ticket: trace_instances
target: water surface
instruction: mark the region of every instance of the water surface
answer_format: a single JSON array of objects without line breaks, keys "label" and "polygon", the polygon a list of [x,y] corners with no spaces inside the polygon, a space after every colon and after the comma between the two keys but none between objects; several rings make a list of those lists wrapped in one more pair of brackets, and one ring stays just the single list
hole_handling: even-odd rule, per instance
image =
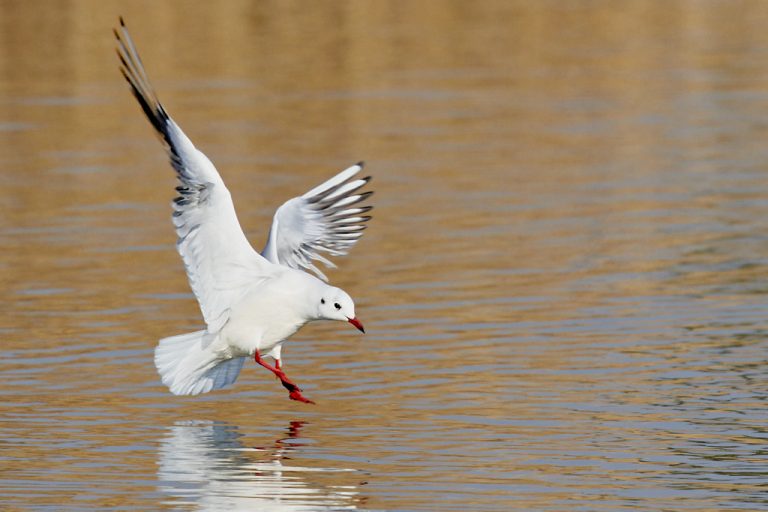
[{"label": "water surface", "polygon": [[[760,2],[418,2],[255,3],[234,1],[215,6],[176,3],[0,2],[0,271],[2,358],[0,362],[0,508],[10,510],[683,510],[765,510],[768,293],[768,88],[768,5]],[[230,187],[245,231],[260,249],[275,207],[361,158],[374,178],[376,215],[360,244],[328,275],[354,296],[368,335],[335,323],[310,325],[284,347],[285,368],[318,405],[292,403],[270,373],[247,364],[235,388],[198,397],[172,397],[158,381],[151,359],[156,339],[202,327],[175,248],[169,217],[173,177],[162,150],[119,75],[110,29],[124,14],[164,104],[198,146],[213,159]]]}]

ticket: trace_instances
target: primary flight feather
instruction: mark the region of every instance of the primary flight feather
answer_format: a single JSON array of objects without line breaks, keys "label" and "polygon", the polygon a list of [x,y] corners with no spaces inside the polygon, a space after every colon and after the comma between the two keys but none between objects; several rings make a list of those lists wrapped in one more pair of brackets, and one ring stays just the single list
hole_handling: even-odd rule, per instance
[{"label": "primary flight feather", "polygon": [[[132,40],[121,17],[119,28],[114,31],[121,71],[143,111],[164,142],[179,182],[172,219],[178,236],[177,249],[182,258],[192,290],[200,306],[207,329],[161,339],[155,351],[155,364],[163,382],[176,395],[195,395],[230,385],[237,379],[246,357],[253,357],[257,363],[273,372],[288,390],[291,399],[312,403],[286,375],[281,366],[281,344],[309,321],[324,320],[347,321],[364,332],[362,323],[357,319],[352,298],[341,289],[328,285],[326,277],[314,263],[319,261],[330,267],[335,266],[327,257],[344,255],[357,242],[371,217],[367,213],[373,208],[365,202],[373,192],[360,191],[371,179],[357,177],[363,166],[362,162],[352,166],[304,194],[286,201],[275,213],[266,246],[260,253],[253,249],[240,227],[230,193],[214,165],[190,140],[168,114],[154,92]],[[274,367],[264,360],[266,355],[275,359]]]}]

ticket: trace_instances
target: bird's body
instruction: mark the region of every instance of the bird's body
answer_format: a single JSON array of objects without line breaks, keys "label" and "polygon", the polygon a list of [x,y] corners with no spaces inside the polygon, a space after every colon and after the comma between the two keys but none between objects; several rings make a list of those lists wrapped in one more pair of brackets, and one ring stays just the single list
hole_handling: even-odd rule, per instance
[{"label": "bird's body", "polygon": [[[177,248],[183,260],[191,287],[199,303],[207,329],[161,339],[155,351],[155,364],[164,384],[175,394],[193,395],[224,387],[235,381],[247,357],[253,357],[257,363],[273,372],[288,390],[292,399],[310,402],[284,373],[280,365],[282,344],[308,322],[323,319],[345,321],[364,331],[355,314],[354,303],[347,293],[324,282],[326,278],[312,261],[318,261],[333,266],[320,252],[333,256],[344,255],[357,241],[370,217],[365,215],[372,207],[360,205],[372,192],[357,193],[371,178],[355,178],[363,163],[354,165],[304,194],[285,202],[275,213],[267,244],[261,253],[256,252],[248,242],[238,222],[231,196],[216,168],[194,145],[167,113],[155,95],[134,45],[121,19],[121,27],[115,31],[122,71],[143,111],[164,142],[180,183],[174,205],[173,222],[178,236]],[[264,361],[265,355],[276,359],[274,368]],[[311,270],[322,279],[309,274],[305,270]]]},{"label": "bird's body", "polygon": [[[327,285],[316,278],[304,272],[288,268],[278,268],[275,276],[256,283],[231,309],[228,323],[221,330],[221,340],[232,348],[234,356],[253,356],[257,349],[263,354],[269,353],[283,341],[295,334],[304,324],[318,319],[316,308],[310,307],[315,301],[306,299],[308,293],[319,298]],[[253,335],[258,331],[258,336]]]}]

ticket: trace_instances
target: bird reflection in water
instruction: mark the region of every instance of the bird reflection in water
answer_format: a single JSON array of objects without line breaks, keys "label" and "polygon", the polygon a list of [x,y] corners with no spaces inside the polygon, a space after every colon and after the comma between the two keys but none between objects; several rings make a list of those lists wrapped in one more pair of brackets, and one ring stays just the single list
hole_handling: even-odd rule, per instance
[{"label": "bird reflection in water", "polygon": [[304,445],[299,440],[304,422],[292,421],[286,430],[287,434],[275,440],[270,446],[248,448],[243,443],[243,435],[237,427],[223,422],[195,421],[175,423],[162,440],[158,454],[158,478],[160,491],[172,498],[165,505],[194,506],[199,510],[249,510],[272,511],[355,510],[361,501],[357,491],[357,479],[343,477],[344,485],[338,485],[339,479],[333,478],[334,485],[317,484],[319,474],[338,473],[356,474],[354,470],[291,466],[283,462],[291,459],[290,454]]}]

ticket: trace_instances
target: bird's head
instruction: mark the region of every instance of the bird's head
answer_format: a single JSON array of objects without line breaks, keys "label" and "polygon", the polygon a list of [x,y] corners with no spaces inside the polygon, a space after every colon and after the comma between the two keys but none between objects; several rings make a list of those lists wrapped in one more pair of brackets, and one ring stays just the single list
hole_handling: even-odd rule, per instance
[{"label": "bird's head", "polygon": [[318,317],[322,319],[344,321],[348,322],[364,333],[365,331],[361,322],[356,318],[354,302],[350,296],[344,291],[338,288],[332,287],[327,287],[318,300]]}]

